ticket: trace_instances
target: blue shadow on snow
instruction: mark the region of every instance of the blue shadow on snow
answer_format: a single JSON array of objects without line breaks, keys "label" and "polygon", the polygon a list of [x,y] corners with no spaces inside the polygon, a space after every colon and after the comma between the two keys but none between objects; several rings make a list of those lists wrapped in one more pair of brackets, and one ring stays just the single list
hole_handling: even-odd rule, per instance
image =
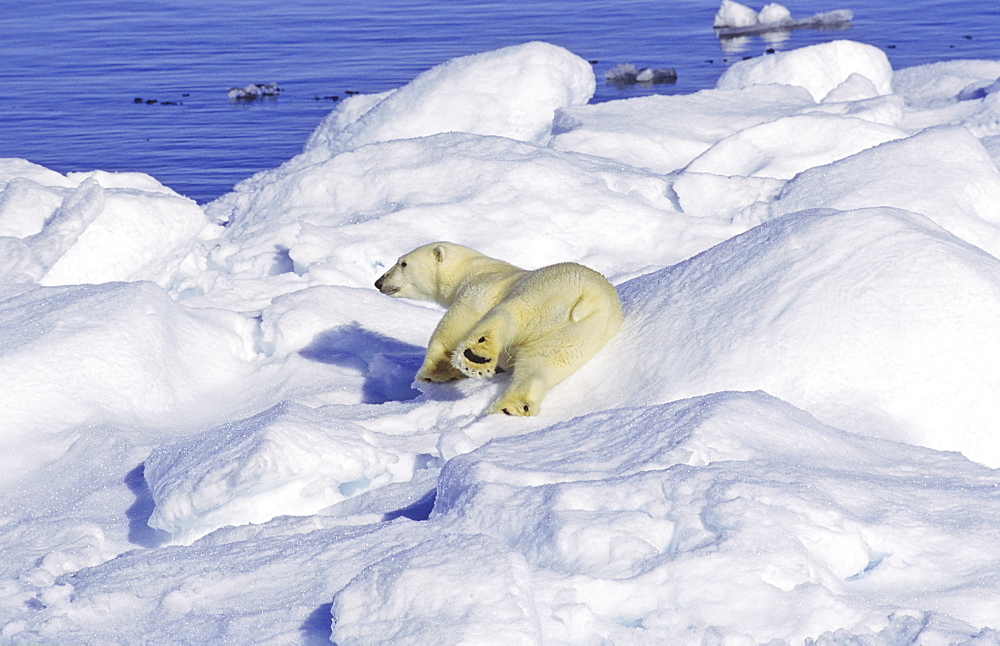
[{"label": "blue shadow on snow", "polygon": [[419,500],[408,506],[398,510],[386,513],[382,520],[387,522],[399,518],[405,518],[415,521],[423,521],[428,520],[433,509],[436,498],[437,490],[435,489],[429,492]]},{"label": "blue shadow on snow", "polygon": [[144,464],[140,464],[127,474],[124,480],[125,484],[136,498],[132,505],[124,512],[129,522],[128,539],[130,543],[147,548],[159,547],[169,540],[169,533],[149,527],[148,522],[154,508],[154,503],[152,495],[144,478]]},{"label": "blue shadow on snow", "polygon": [[403,401],[415,398],[420,393],[410,387],[423,360],[424,349],[365,329],[354,322],[318,334],[309,345],[298,352],[306,359],[359,371],[365,378],[362,392],[364,404],[380,404],[392,401]]},{"label": "blue shadow on snow", "polygon": [[306,646],[330,646],[332,634],[332,603],[325,603],[312,612],[298,629],[302,637],[302,643]]}]

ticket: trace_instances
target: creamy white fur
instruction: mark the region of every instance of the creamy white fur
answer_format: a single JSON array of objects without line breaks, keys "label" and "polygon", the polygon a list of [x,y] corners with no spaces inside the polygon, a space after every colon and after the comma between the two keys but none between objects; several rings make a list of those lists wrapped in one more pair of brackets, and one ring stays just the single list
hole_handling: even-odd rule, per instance
[{"label": "creamy white fur", "polygon": [[433,301],[448,309],[429,340],[427,353],[416,379],[429,382],[445,382],[465,377],[488,378],[505,369],[513,372],[509,385],[486,412],[533,416],[546,393],[592,357],[619,329],[623,317],[616,289],[600,274],[577,263],[562,263],[528,271],[454,243],[438,242],[420,247],[403,256],[375,284],[386,295]]}]

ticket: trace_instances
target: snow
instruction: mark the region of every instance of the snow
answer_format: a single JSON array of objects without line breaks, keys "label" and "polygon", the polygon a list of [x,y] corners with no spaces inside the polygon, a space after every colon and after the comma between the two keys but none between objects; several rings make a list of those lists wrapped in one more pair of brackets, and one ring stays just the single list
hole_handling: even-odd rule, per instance
[{"label": "snow", "polygon": [[729,0],[722,0],[722,1],[713,22],[714,27],[718,28],[723,27],[748,27],[758,24],[758,13],[748,6]]},{"label": "snow", "polygon": [[876,95],[888,94],[891,90],[892,70],[885,53],[875,47],[845,40],[837,40],[822,44],[737,62],[727,69],[716,84],[719,89],[742,89],[753,85],[770,84],[791,85],[807,89],[815,101],[820,101],[855,74],[865,77],[872,83]]},{"label": "snow", "polygon": [[615,65],[606,72],[605,78],[607,83],[620,85],[641,84],[674,83],[677,79],[676,70],[672,68],[661,68],[653,69],[646,67],[639,69],[633,63],[619,64]]},{"label": "snow", "polygon": [[179,195],[147,175],[136,173],[70,173],[66,177],[50,172],[43,173],[26,164],[12,164],[11,177],[6,181],[0,208],[0,233],[13,258],[0,265],[0,274],[29,275],[43,285],[58,285],[148,280],[164,285],[178,268],[186,251],[206,229],[209,223],[203,211],[194,201]]},{"label": "snow", "polygon": [[227,95],[230,100],[237,101],[248,101],[268,97],[274,97],[278,96],[281,90],[274,81],[264,84],[251,83],[242,88],[231,88],[227,91]]},{"label": "snow", "polygon": [[769,122],[779,117],[799,114],[805,109],[816,105],[810,94],[803,88],[787,85],[772,85],[748,87],[738,91],[711,90],[685,95],[660,95],[565,108],[557,111],[551,148],[613,159],[629,166],[664,174],[680,169],[725,137],[751,126]]},{"label": "snow", "polygon": [[762,8],[758,13],[757,18],[757,22],[763,24],[777,24],[791,19],[791,12],[785,6],[775,3],[769,3]]},{"label": "snow", "polygon": [[405,87],[389,94],[335,136],[339,150],[348,150],[365,144],[456,131],[485,135],[496,135],[540,143],[546,139],[551,128],[551,111],[561,107],[586,103],[595,91],[596,81],[590,64],[564,49],[543,42],[532,42],[450,61],[421,74]]},{"label": "snow", "polygon": [[[344,100],[317,128],[298,157],[244,181],[204,208],[141,173],[58,173],[23,160],[0,160],[0,546],[0,638],[4,643],[519,644],[1000,644],[1000,471],[1000,338],[1000,91],[1000,61],[955,61],[892,71],[881,51],[854,42],[836,41],[734,64],[712,91],[587,104],[595,84],[590,64],[558,46],[531,43],[450,61],[393,92]],[[626,316],[622,330],[594,359],[548,394],[541,416],[520,419],[481,415],[506,378],[441,385],[412,383],[440,308],[382,297],[371,284],[401,252],[444,238],[529,268],[572,259],[601,271],[618,287]]]},{"label": "snow", "polygon": [[794,18],[789,9],[779,3],[769,3],[758,12],[749,7],[730,0],[722,0],[713,22],[718,37],[728,39],[741,38],[751,35],[760,35],[771,40],[781,40],[781,34],[793,29],[811,28],[816,29],[834,29],[849,26],[853,18],[853,11],[841,9],[819,13],[805,18]]}]

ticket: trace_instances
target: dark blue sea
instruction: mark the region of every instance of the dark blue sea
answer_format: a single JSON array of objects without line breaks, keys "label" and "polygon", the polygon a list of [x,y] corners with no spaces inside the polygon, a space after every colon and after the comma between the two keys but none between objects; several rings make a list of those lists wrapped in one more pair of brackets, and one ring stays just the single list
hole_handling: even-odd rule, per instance
[{"label": "dark blue sea", "polygon": [[[204,204],[256,171],[274,167],[299,152],[310,131],[349,92],[374,93],[401,86],[424,70],[451,58],[538,39],[558,44],[593,62],[599,85],[594,102],[657,93],[688,93],[711,87],[728,65],[744,57],[842,38],[873,44],[886,51],[895,69],[958,57],[1000,59],[1000,0],[801,0],[782,2],[796,18],[842,8],[855,12],[850,28],[839,30],[795,30],[779,41],[756,38],[735,46],[716,37],[711,23],[720,3],[710,0],[533,0],[494,2],[374,0],[365,3],[327,0],[35,0],[30,2],[0,0],[0,157],[21,157],[61,172],[95,169],[144,172]],[[620,87],[604,84],[604,72],[619,62],[677,69],[676,84]],[[237,102],[226,97],[228,88],[275,81],[282,90],[276,98]],[[765,3],[744,2],[757,10]]]}]

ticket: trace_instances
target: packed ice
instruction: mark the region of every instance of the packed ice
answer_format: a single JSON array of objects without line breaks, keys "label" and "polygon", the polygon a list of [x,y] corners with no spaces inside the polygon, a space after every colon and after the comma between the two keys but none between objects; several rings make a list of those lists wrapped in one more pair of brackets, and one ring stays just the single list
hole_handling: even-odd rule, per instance
[{"label": "packed ice", "polygon": [[233,101],[250,101],[263,98],[271,98],[279,96],[281,90],[275,82],[267,83],[252,83],[242,87],[237,87],[229,88],[227,92],[228,98]]},{"label": "packed ice", "polygon": [[849,26],[853,18],[853,11],[846,9],[840,9],[823,12],[802,18],[795,18],[787,7],[777,3],[770,3],[764,6],[758,11],[732,0],[722,0],[712,23],[718,36],[729,38],[806,28],[817,29],[836,29]]},{"label": "packed ice", "polygon": [[[1000,61],[953,61],[895,71],[874,47],[841,40],[735,63],[709,91],[589,103],[596,85],[591,64],[562,48],[537,41],[449,61],[395,91],[341,100],[292,160],[241,182],[209,205],[200,205],[141,173],[58,173],[21,159],[0,159],[0,546],[0,638],[4,643],[507,644],[1000,644],[1000,371]],[[540,416],[519,419],[482,413],[509,376],[442,384],[414,383],[439,307],[384,297],[371,285],[401,253],[434,240],[450,240],[529,269],[571,260],[599,270],[617,287],[626,316],[621,330],[590,362],[550,392]]]},{"label": "packed ice", "polygon": [[675,68],[651,68],[647,67],[637,68],[633,63],[620,63],[609,68],[605,75],[606,82],[613,85],[623,85],[642,84],[647,85],[673,83],[677,82],[677,74]]}]

